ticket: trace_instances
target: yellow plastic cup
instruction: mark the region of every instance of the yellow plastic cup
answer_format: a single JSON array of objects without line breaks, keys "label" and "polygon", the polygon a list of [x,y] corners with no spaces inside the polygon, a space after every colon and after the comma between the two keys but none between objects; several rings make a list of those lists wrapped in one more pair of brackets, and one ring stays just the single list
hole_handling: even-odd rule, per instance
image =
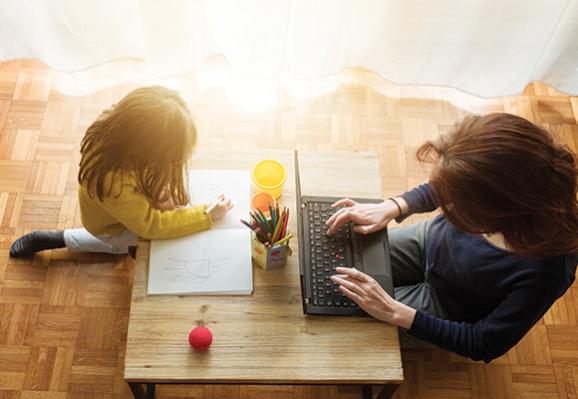
[{"label": "yellow plastic cup", "polygon": [[270,217],[269,205],[275,209],[276,203],[275,198],[271,194],[267,192],[260,192],[253,195],[252,199],[251,204],[253,210],[261,210],[266,217]]},{"label": "yellow plastic cup", "polygon": [[277,199],[281,196],[282,192],[283,186],[287,178],[287,174],[283,165],[277,161],[268,159],[259,161],[253,168],[251,177],[254,185],[254,190],[256,193],[261,192],[267,192]]}]

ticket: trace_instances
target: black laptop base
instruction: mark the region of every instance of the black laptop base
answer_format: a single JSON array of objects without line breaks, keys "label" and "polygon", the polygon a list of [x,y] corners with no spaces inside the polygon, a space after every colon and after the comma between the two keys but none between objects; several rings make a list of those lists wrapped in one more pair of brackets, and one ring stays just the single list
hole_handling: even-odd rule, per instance
[{"label": "black laptop base", "polygon": [[[330,280],[330,276],[336,274],[335,267],[354,267],[370,275],[377,280],[388,293],[393,294],[387,235],[387,229],[368,235],[363,235],[353,232],[350,225],[343,226],[336,234],[328,236],[325,222],[336,210],[330,206],[340,198],[326,197],[313,197],[303,196],[301,200],[302,233],[303,245],[304,264],[302,269],[303,305],[304,313],[312,315],[355,316],[368,316],[357,304],[339,292],[339,286]],[[382,200],[355,199],[359,202],[379,202]]]}]

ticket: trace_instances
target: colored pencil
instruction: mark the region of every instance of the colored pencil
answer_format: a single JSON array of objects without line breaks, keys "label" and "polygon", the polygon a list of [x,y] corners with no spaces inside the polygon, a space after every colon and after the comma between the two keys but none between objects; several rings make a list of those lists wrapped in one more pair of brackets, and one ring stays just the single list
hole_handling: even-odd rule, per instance
[{"label": "colored pencil", "polygon": [[257,211],[259,215],[259,216],[263,222],[269,232],[272,232],[271,224],[270,223],[264,215],[264,213],[260,210],[258,209]]},{"label": "colored pencil", "polygon": [[270,228],[269,224],[261,211],[256,211],[255,214],[255,219],[261,227],[262,228],[266,231],[268,231],[271,229]]},{"label": "colored pencil", "polygon": [[283,238],[272,244],[272,246],[276,246],[284,243],[293,237],[291,234]]},{"label": "colored pencil", "polygon": [[282,237],[285,237],[287,233],[287,228],[289,213],[289,209],[287,209],[287,211],[285,215],[284,223],[283,224]]},{"label": "colored pencil", "polygon": [[254,226],[251,224],[247,222],[242,219],[240,219],[241,223],[242,223],[246,226],[250,228],[251,230],[255,230],[255,226]]},{"label": "colored pencil", "polygon": [[277,221],[276,215],[272,206],[269,203],[268,207],[272,223],[272,225],[276,227]]},{"label": "colored pencil", "polygon": [[275,230],[272,237],[272,242],[274,242],[279,239],[281,231],[282,226],[281,219],[280,219],[276,226]]},{"label": "colored pencil", "polygon": [[270,216],[268,219],[261,210],[250,211],[250,220],[248,221],[241,219],[241,223],[252,230],[255,234],[256,238],[267,247],[272,247],[273,243],[284,242],[289,239],[287,235],[287,227],[289,214],[289,210],[285,206],[281,211],[278,204],[274,206],[268,205]]}]

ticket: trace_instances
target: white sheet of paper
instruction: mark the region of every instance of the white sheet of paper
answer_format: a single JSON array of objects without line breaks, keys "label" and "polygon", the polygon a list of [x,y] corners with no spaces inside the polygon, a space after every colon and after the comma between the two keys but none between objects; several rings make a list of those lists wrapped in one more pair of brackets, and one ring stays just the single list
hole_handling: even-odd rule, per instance
[{"label": "white sheet of paper", "polygon": [[193,170],[189,172],[189,188],[190,200],[193,205],[205,203],[210,206],[220,194],[224,194],[232,200],[234,206],[222,220],[216,221],[213,225],[213,229],[244,227],[239,220],[249,218],[250,202],[250,172],[239,170]]},{"label": "white sheet of paper", "polygon": [[148,295],[218,294],[227,295],[250,295],[253,289],[252,281],[251,242],[250,232],[239,220],[248,217],[250,209],[250,171],[196,170],[189,172],[189,192],[192,204],[213,203],[219,194],[225,193],[232,200],[234,207],[221,221],[214,221],[212,230],[196,233],[182,238],[167,240],[155,240],[151,242],[148,282]]},{"label": "white sheet of paper", "polygon": [[148,288],[148,295],[177,294],[214,294],[247,295],[252,293],[251,237],[248,229],[221,229],[202,232],[182,238],[170,240],[156,240],[151,242]]}]

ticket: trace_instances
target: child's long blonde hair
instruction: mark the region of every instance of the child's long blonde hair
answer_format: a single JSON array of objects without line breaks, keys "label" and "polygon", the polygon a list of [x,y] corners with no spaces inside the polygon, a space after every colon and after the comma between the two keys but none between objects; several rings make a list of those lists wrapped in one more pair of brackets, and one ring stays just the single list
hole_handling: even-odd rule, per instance
[{"label": "child's long blonde hair", "polygon": [[100,200],[120,193],[112,193],[112,181],[121,176],[120,172],[134,173],[138,188],[151,202],[167,200],[166,194],[178,205],[186,205],[189,201],[185,180],[186,172],[186,164],[196,140],[196,130],[191,116],[186,104],[177,92],[160,86],[151,86],[136,89],[124,97],[120,102],[104,112],[87,130],[81,145],[81,160],[78,181],[87,188],[89,195],[96,195]]}]

